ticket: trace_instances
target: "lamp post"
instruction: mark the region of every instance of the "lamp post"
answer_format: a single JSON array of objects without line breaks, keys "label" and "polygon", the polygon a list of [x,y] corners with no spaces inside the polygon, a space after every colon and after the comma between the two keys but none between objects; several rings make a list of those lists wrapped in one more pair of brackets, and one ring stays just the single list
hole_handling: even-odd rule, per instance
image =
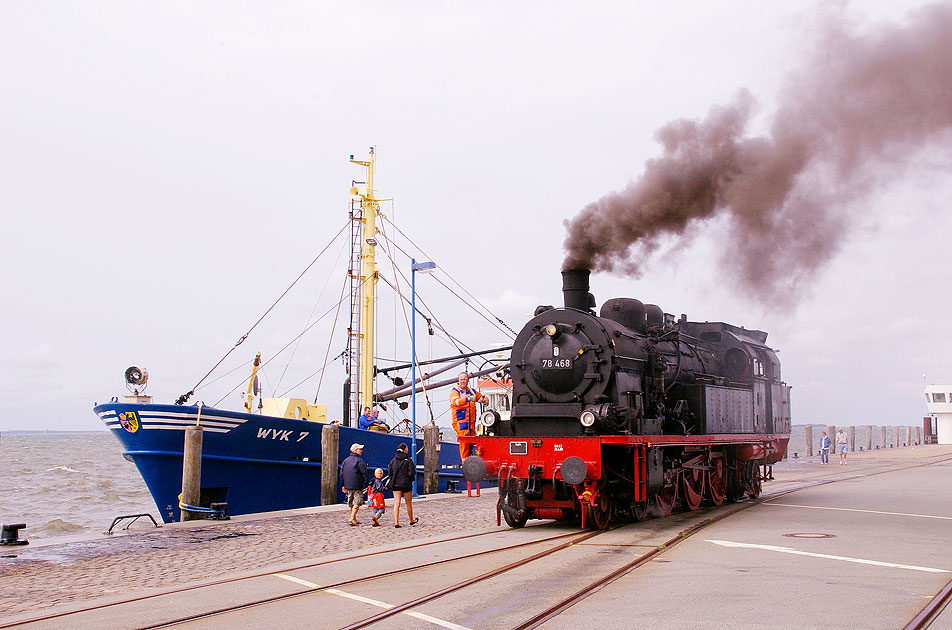
[{"label": "lamp post", "polygon": [[415,316],[416,312],[415,303],[415,276],[416,272],[429,273],[435,270],[436,264],[430,261],[418,262],[411,258],[411,404],[412,410],[411,414],[412,422],[411,444],[413,468],[412,497],[418,497],[417,486],[417,458],[416,423],[416,386],[417,382],[416,365],[416,349]]}]

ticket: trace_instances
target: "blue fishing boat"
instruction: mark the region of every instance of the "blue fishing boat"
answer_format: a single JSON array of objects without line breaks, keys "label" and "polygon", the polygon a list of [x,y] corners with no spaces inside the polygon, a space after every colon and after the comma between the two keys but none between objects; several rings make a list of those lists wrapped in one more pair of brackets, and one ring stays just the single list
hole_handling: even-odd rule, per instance
[{"label": "blue fishing boat", "polygon": [[[209,508],[214,503],[226,503],[228,513],[235,515],[307,507],[321,504],[322,422],[190,406],[112,401],[95,407],[94,411],[124,446],[124,458],[133,462],[144,480],[165,522],[180,521],[179,495],[182,490],[183,449],[185,427],[199,425],[203,428],[200,507]],[[371,469],[378,467],[385,470],[399,443],[411,444],[411,436],[362,430],[352,427],[340,426],[338,462],[347,457],[352,443],[364,444],[363,457]],[[439,493],[457,483],[464,487],[457,443],[443,442],[440,449]],[[423,488],[423,454],[418,459],[418,487]],[[337,501],[344,500],[340,492]]]},{"label": "blue fishing boat", "polygon": [[[145,482],[165,522],[180,521],[183,509],[196,513],[214,513],[213,505],[225,505],[229,515],[277,511],[321,505],[322,431],[328,421],[326,406],[298,398],[267,398],[259,395],[257,373],[260,363],[260,352],[253,364],[243,410],[235,411],[187,403],[202,381],[172,404],[156,404],[143,390],[148,381],[148,371],[133,366],[124,374],[131,394],[94,407],[94,411],[124,446],[123,457],[134,463]],[[379,276],[375,263],[376,236],[378,232],[375,224],[379,209],[373,186],[374,156],[372,148],[369,160],[350,160],[366,168],[366,180],[351,188],[352,256],[348,273],[352,287],[347,347],[343,353],[348,376],[343,388],[346,402],[339,425],[339,446],[336,465],[348,455],[352,443],[364,444],[363,457],[370,469],[386,468],[401,442],[417,450],[417,488],[422,489],[424,473],[423,440],[415,421],[401,432],[362,430],[354,426],[362,409],[389,401],[404,410],[408,404],[396,401],[424,387],[434,388],[456,380],[427,384],[426,379],[462,364],[467,357],[499,353],[499,348],[426,362],[417,362],[378,370],[374,364],[374,287]],[[201,488],[198,506],[181,503],[185,433],[190,426],[202,427]],[[458,483],[464,488],[458,443],[447,441],[438,445],[438,493],[453,489]],[[392,378],[395,387],[385,392],[375,392],[375,375],[402,368],[412,368],[409,385],[399,378]],[[508,366],[501,360],[484,360],[483,368],[472,375],[502,374]],[[418,366],[448,360],[448,366],[423,375]],[[345,497],[338,487],[335,499],[324,503],[338,503]],[[229,353],[248,337],[246,333]]]}]

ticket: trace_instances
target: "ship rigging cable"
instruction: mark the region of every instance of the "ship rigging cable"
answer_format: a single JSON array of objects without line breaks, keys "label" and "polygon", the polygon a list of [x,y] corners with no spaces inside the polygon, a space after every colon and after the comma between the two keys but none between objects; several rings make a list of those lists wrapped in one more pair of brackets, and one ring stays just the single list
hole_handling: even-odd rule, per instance
[{"label": "ship rigging cable", "polygon": [[[303,338],[301,335],[290,354],[279,379],[272,392],[275,396],[291,364]],[[332,274],[328,274],[305,323],[305,329],[310,322],[323,296],[332,277]],[[344,240],[332,267],[335,267],[339,261],[347,243]],[[332,335],[335,328],[336,330],[337,315],[335,315],[335,319],[332,328]],[[339,315],[340,302],[338,305],[338,313]],[[328,344],[328,354],[330,347]],[[326,362],[327,356],[324,357]]]},{"label": "ship rigging cable", "polygon": [[[504,330],[495,322],[477,309],[469,302],[453,291],[434,274],[434,280],[449,291],[451,295],[452,295],[482,318],[484,319],[499,331],[506,335],[512,336],[508,331]],[[513,330],[507,326],[501,319],[496,316],[484,306],[474,297],[472,299],[482,306],[493,318],[502,323],[509,331]],[[393,246],[410,259],[411,255],[394,242]],[[462,286],[444,271],[442,272],[458,286]],[[402,272],[399,272],[405,282],[407,281]],[[467,350],[472,350],[472,347],[466,346]],[[427,307],[427,310],[432,313],[432,310]],[[426,256],[425,252],[420,251]]]},{"label": "ship rigging cable", "polygon": [[[417,312],[421,314],[430,323],[431,321],[436,323],[436,328],[445,334],[450,343],[462,354],[463,350],[462,346],[469,350],[473,349],[451,334],[441,323],[432,310],[420,296],[417,296],[422,306],[429,313],[428,317],[423,311],[418,308]],[[385,283],[391,286],[404,303],[409,301],[400,288],[398,278],[402,278],[405,283],[410,284],[406,277],[397,265],[393,257],[387,247],[384,247],[384,252],[390,262],[394,272],[394,278],[395,284],[381,276]],[[394,242],[387,238],[384,232],[385,237],[384,241],[388,246],[391,245],[409,258],[411,257]],[[407,318],[405,312],[403,317]]]},{"label": "ship rigging cable", "polygon": [[349,220],[330,240],[327,244],[287,288],[251,327],[199,381],[187,392],[181,395],[174,403],[178,405],[183,405],[194,393],[196,388],[200,386],[203,381],[246,339],[255,328],[273,309],[287,294],[317,261],[329,248],[333,243],[346,229],[350,224]]},{"label": "ship rigging cable", "polygon": [[[334,322],[331,327],[330,336],[325,354],[325,364],[320,370],[321,377],[319,381],[314,400],[314,404],[317,404],[318,399],[323,380],[324,371],[329,364],[328,359],[329,354],[334,332],[336,329],[337,323],[344,298],[348,282],[350,279],[350,273],[344,277],[341,293],[337,307]],[[339,357],[347,354],[347,348],[339,355],[332,360],[333,361]],[[313,377],[313,374],[299,384],[299,385]]]},{"label": "ship rigging cable", "polygon": [[[478,304],[491,315],[511,333],[514,338],[517,333],[501,319],[497,316],[477,299],[449,274],[444,271],[442,272],[455,284],[474,301]],[[384,220],[394,227],[394,229],[427,258],[432,259],[411,239],[395,224],[383,215]],[[400,251],[409,256],[402,248]],[[400,248],[395,243],[395,247]]]},{"label": "ship rigging cable", "polygon": [[[313,322],[299,334],[294,337],[283,347],[269,359],[262,362],[259,372],[272,361],[278,357],[298,339],[305,334],[333,311],[339,307],[343,300],[343,297],[339,302],[323,313],[318,319]],[[243,385],[245,381],[242,381],[216,402],[214,406],[218,405],[226,398]]]}]

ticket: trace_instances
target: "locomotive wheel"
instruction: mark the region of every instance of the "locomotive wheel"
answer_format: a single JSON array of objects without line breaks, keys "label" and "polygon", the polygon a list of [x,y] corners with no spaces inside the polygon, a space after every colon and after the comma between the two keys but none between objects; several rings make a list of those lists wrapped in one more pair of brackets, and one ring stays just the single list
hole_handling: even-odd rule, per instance
[{"label": "locomotive wheel", "polygon": [[632,514],[636,521],[640,522],[645,521],[648,517],[649,510],[649,506],[648,502],[639,502],[633,504]]},{"label": "locomotive wheel", "polygon": [[520,519],[515,518],[503,510],[503,516],[506,523],[509,527],[515,529],[522,528],[526,523],[528,519],[528,515]]},{"label": "locomotive wheel", "polygon": [[[518,500],[515,490],[504,490],[504,485],[501,480],[499,489],[500,493],[504,495],[502,499],[507,505],[515,510],[518,510]],[[511,528],[517,529],[523,527],[528,520],[529,516],[527,512],[522,518],[517,518],[502,509],[502,513],[506,523]],[[519,485],[518,481],[514,484]]]},{"label": "locomotive wheel", "polygon": [[743,471],[740,467],[735,468],[727,467],[726,469],[727,487],[726,500],[731,503],[737,502],[742,498],[745,490],[745,483]]},{"label": "locomotive wheel", "polygon": [[603,530],[607,529],[612,517],[612,502],[609,493],[605,491],[600,491],[597,505],[593,506],[588,506],[587,525],[594,530]]},{"label": "locomotive wheel", "polygon": [[665,487],[653,497],[654,507],[659,517],[665,517],[671,514],[677,500],[677,483]]},{"label": "locomotive wheel", "polygon": [[745,484],[747,493],[750,498],[755,499],[760,496],[762,489],[762,478],[758,461],[748,462],[745,480]]},{"label": "locomotive wheel", "polygon": [[727,483],[726,466],[722,457],[711,458],[710,467],[707,473],[709,496],[711,503],[716,506],[721,506],[724,502],[727,490]]},{"label": "locomotive wheel", "polygon": [[696,468],[687,468],[682,471],[681,476],[684,494],[684,498],[685,506],[691,511],[697,510],[700,506],[704,492],[704,472]]}]

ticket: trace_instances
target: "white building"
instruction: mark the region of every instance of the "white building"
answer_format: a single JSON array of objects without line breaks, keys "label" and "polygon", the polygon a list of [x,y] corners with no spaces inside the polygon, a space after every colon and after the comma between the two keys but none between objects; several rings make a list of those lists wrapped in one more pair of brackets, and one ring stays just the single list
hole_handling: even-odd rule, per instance
[{"label": "white building", "polygon": [[938,444],[952,444],[952,385],[926,385],[924,389],[928,413],[936,419],[936,431]]}]

